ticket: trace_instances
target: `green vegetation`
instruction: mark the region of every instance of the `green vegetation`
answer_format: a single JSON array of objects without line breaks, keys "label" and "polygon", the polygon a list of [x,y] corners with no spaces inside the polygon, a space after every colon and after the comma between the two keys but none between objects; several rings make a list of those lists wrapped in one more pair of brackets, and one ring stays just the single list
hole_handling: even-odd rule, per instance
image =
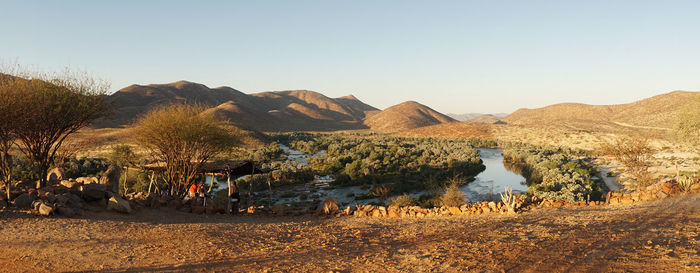
[{"label": "green vegetation", "polygon": [[602,196],[602,189],[591,178],[595,173],[595,167],[583,159],[575,159],[576,155],[586,154],[586,152],[567,149],[547,147],[540,147],[532,145],[510,143],[503,150],[504,159],[511,164],[511,168],[517,169],[528,180],[528,194],[539,198],[564,199],[571,201],[585,200],[589,195],[592,200],[600,200]]},{"label": "green vegetation", "polygon": [[332,174],[337,178],[332,185],[336,187],[369,184],[382,184],[394,195],[416,190],[432,190],[441,189],[449,178],[456,174],[469,179],[484,170],[478,151],[473,148],[477,146],[496,146],[496,142],[479,140],[424,138],[403,138],[375,136],[369,137],[359,137],[354,135],[290,133],[276,135],[272,137],[283,144],[305,153],[319,155],[309,158],[309,165],[300,166],[294,162],[272,163],[267,166],[279,167],[279,173],[272,172],[273,178],[279,182],[286,179],[299,177],[299,171],[305,176]]}]

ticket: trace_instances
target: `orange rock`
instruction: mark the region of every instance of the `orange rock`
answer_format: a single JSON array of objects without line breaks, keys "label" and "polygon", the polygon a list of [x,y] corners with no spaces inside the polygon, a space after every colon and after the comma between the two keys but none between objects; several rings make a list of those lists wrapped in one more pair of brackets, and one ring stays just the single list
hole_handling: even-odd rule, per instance
[{"label": "orange rock", "polygon": [[462,210],[461,212],[460,208],[456,207],[449,207],[448,210],[450,213],[450,214],[455,215],[460,215],[462,214]]}]

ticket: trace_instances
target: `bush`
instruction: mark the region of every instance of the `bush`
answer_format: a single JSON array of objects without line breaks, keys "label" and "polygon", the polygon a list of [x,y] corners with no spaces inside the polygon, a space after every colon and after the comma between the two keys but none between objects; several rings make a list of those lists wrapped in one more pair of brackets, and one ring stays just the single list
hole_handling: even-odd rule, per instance
[{"label": "bush", "polygon": [[685,176],[679,176],[677,180],[679,186],[683,192],[686,192],[690,191],[691,186],[695,183],[693,179],[691,177]]},{"label": "bush", "polygon": [[442,206],[457,207],[462,205],[467,202],[464,196],[464,192],[460,190],[457,183],[451,183],[445,188],[445,192],[440,198],[440,202]]},{"label": "bush", "polygon": [[393,206],[397,206],[401,207],[408,206],[415,206],[417,203],[417,199],[408,195],[409,194],[404,194],[395,197],[391,199],[390,204]]}]

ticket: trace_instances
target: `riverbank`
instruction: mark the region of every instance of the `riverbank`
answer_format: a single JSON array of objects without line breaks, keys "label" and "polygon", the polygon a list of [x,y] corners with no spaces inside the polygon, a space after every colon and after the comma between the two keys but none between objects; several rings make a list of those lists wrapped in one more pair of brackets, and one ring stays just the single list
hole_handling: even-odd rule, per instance
[{"label": "riverbank", "polygon": [[575,208],[544,208],[516,215],[474,215],[421,219],[385,219],[361,217],[320,218],[312,216],[286,217],[199,215],[166,210],[144,210],[132,215],[109,213],[88,213],[80,218],[47,218],[12,212],[0,212],[0,250],[0,271],[14,272],[79,271],[129,272],[146,271],[191,272],[229,271],[240,272],[371,272],[428,271],[451,272],[460,271],[521,272],[564,271],[587,272],[697,272],[700,268],[697,238],[700,234],[700,196],[696,194],[630,205]]}]

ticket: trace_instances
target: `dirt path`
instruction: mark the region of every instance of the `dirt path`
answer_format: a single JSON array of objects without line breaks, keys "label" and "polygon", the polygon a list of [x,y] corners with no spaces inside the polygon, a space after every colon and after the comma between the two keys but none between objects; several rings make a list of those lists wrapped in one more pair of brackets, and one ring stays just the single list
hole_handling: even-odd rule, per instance
[{"label": "dirt path", "polygon": [[71,271],[139,272],[146,271],[198,271],[343,272],[446,272],[469,271],[503,272],[697,272],[700,268],[700,195],[696,195],[634,205],[601,207],[541,209],[513,216],[498,214],[420,219],[386,219],[347,217],[333,218],[300,217],[218,216],[202,216],[169,211],[145,210],[129,216],[107,213],[90,214],[83,219],[43,218],[12,212],[0,212],[0,271],[16,272]]}]

